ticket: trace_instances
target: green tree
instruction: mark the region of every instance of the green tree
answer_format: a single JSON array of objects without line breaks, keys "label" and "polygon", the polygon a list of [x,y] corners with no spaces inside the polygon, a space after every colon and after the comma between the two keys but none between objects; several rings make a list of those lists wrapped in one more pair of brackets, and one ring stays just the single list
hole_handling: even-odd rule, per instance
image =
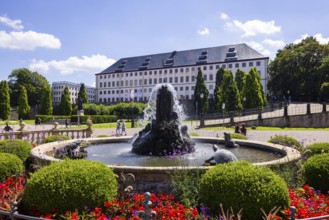
[{"label": "green tree", "polygon": [[52,92],[49,84],[47,84],[46,86],[45,84],[44,92],[42,94],[41,99],[40,114],[45,115],[51,115],[53,110],[52,103]]},{"label": "green tree", "polygon": [[83,103],[88,103],[88,97],[85,85],[83,84],[85,83],[82,83],[79,90],[78,96],[78,100],[80,100],[81,98],[82,102]]},{"label": "green tree", "polygon": [[198,68],[198,72],[195,89],[194,92],[194,105],[198,114],[202,114],[206,113],[209,107],[208,101],[209,93],[209,92],[204,81],[203,74],[201,68]]},{"label": "green tree", "polygon": [[11,105],[13,106],[17,106],[18,104],[18,99],[21,89],[22,86],[26,87],[29,104],[31,106],[36,106],[44,90],[45,85],[49,84],[44,76],[43,76],[36,72],[32,72],[29,70],[25,68],[20,68],[22,69],[17,69],[13,70],[11,74],[8,77],[10,91],[10,95]]},{"label": "green tree", "polygon": [[257,77],[258,77],[257,69],[255,68],[251,68],[251,69],[247,75],[245,85],[243,89],[243,95],[246,99],[244,108],[248,109],[253,108],[257,108],[262,107],[264,106],[264,102],[262,90],[262,87]]},{"label": "green tree", "polygon": [[0,117],[2,120],[6,120],[9,118],[11,109],[10,102],[9,87],[7,81],[6,82],[5,80],[0,82]]},{"label": "green tree", "polygon": [[299,42],[301,43],[287,45],[284,49],[278,51],[276,58],[269,65],[269,74],[270,78],[268,83],[268,87],[274,95],[281,97],[288,95],[288,90],[295,100],[316,101],[319,94],[321,84],[325,81],[329,74],[328,68],[329,66],[329,44],[322,45],[313,37],[309,37]]},{"label": "green tree", "polygon": [[222,84],[221,83],[220,95],[219,100],[220,100],[218,108],[221,108],[223,103],[225,103],[225,110],[228,111],[232,111],[241,110],[242,108],[240,96],[237,86],[232,73],[230,70],[225,70],[224,72]]},{"label": "green tree", "polygon": [[322,101],[328,101],[329,99],[329,82],[326,82],[322,83],[320,90],[320,96]]},{"label": "green tree", "polygon": [[25,119],[29,119],[30,107],[28,103],[28,99],[26,87],[22,86],[18,101],[18,110],[19,118]]},{"label": "green tree", "polygon": [[[221,67],[216,73],[216,79],[214,93],[214,102],[215,106],[219,106],[219,101],[220,103],[219,97],[220,91],[220,87],[223,79],[224,69]],[[220,111],[220,109],[216,108],[217,111]]]},{"label": "green tree", "polygon": [[246,75],[247,74],[243,71],[239,69],[238,69],[235,76],[235,81],[240,94],[241,96],[243,88],[245,83]]},{"label": "green tree", "polygon": [[72,109],[71,99],[70,96],[68,87],[65,87],[65,88],[61,97],[60,107],[60,111],[61,115],[71,115]]}]

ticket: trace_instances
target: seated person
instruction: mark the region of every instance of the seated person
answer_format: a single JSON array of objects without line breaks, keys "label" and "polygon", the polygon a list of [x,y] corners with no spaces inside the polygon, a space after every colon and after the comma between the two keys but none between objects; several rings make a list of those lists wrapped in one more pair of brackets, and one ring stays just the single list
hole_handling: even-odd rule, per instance
[{"label": "seated person", "polygon": [[246,137],[247,130],[245,125],[244,122],[241,126],[241,134],[245,135]]},{"label": "seated person", "polygon": [[8,123],[7,121],[5,128],[4,126],[4,131],[9,132],[9,131],[13,131],[13,130],[8,124]]}]

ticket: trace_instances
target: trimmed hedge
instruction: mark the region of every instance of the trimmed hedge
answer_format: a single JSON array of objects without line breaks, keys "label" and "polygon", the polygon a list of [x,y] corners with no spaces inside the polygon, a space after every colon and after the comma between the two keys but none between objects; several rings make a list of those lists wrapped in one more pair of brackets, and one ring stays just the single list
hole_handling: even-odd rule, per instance
[{"label": "trimmed hedge", "polygon": [[70,140],[72,139],[68,136],[64,135],[51,135],[43,139],[41,143],[43,144],[46,143],[55,142],[61,140]]},{"label": "trimmed hedge", "polygon": [[329,153],[324,153],[326,154],[318,154],[313,156],[307,160],[306,161],[303,166],[303,169],[306,181],[309,185],[319,190],[323,193],[327,193],[329,190]]},{"label": "trimmed hedge", "polygon": [[6,140],[1,140],[0,143],[0,152],[11,153],[19,157],[22,161],[26,161],[29,158],[31,149],[32,149],[32,144],[24,140],[18,139],[10,139]]},{"label": "trimmed hedge", "polygon": [[39,118],[41,119],[41,123],[46,123],[52,120],[57,119],[70,119],[70,116],[53,115],[52,115],[35,115],[35,118]]},{"label": "trimmed hedge", "polygon": [[1,182],[5,180],[13,175],[17,173],[20,174],[23,172],[23,168],[22,161],[19,157],[13,154],[9,153],[0,153],[0,182]]},{"label": "trimmed hedge", "polygon": [[274,206],[284,208],[289,206],[288,188],[283,179],[278,176],[268,168],[266,167],[255,166],[246,161],[238,161],[225,164],[219,164],[209,170],[202,176],[200,184],[200,191],[201,201],[214,212],[218,211],[220,204],[223,204],[224,210],[228,210],[232,208],[234,213],[238,213],[242,208],[242,218],[251,220],[263,218],[262,217],[261,207],[267,214]]},{"label": "trimmed hedge", "polygon": [[324,153],[329,153],[329,143],[314,143],[312,144],[311,144],[307,146],[306,145],[306,149],[310,150],[312,153],[312,155]]},{"label": "trimmed hedge", "polygon": [[112,170],[105,165],[99,162],[84,160],[64,160],[66,161],[53,163],[49,166],[43,167],[31,176],[26,185],[22,202],[28,206],[32,206],[44,213],[49,212],[54,208],[58,210],[60,214],[68,211],[83,210],[86,205],[88,208],[101,207],[106,200],[111,201],[115,199],[117,194],[117,181],[115,175]]},{"label": "trimmed hedge", "polygon": [[242,134],[236,133],[230,133],[231,138],[234,139],[242,139],[247,140],[248,138],[248,137]]},{"label": "trimmed hedge", "polygon": [[282,135],[278,135],[269,139],[268,142],[271,143],[278,144],[289,147],[294,147],[298,149],[298,150],[302,150],[302,146],[300,142],[294,138],[289,136]]}]

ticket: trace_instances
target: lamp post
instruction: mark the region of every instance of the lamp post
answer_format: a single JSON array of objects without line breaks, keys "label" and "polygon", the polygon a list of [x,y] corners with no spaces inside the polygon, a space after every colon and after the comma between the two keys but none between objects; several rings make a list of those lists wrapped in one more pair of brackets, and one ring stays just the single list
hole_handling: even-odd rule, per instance
[{"label": "lamp post", "polygon": [[246,109],[245,105],[246,97],[243,97],[243,117],[246,113],[245,107]]},{"label": "lamp post", "polygon": [[[131,128],[134,128],[135,127],[134,118],[134,112],[135,106],[136,105],[132,104],[132,115]],[[131,90],[130,96],[132,103],[134,100],[134,90]]]},{"label": "lamp post", "polygon": [[203,127],[204,126],[203,111],[202,112],[203,102],[204,95],[202,92],[200,95],[200,113],[199,111],[200,117],[200,127]]},{"label": "lamp post", "polygon": [[223,123],[223,129],[224,127],[224,115],[225,107],[225,103],[222,103],[222,109]]}]

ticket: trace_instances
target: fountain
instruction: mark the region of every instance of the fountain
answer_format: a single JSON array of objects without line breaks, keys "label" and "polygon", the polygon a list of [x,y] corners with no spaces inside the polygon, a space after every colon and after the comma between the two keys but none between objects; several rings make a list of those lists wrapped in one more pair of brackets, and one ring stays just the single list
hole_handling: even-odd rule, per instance
[{"label": "fountain", "polygon": [[[221,148],[225,148],[225,138],[207,137],[199,137],[191,139],[187,133],[187,127],[181,124],[185,116],[177,98],[176,92],[171,85],[166,83],[157,85],[153,90],[147,107],[144,111],[144,120],[147,124],[144,129],[140,131],[136,137],[85,138],[90,143],[90,147],[84,149],[89,152],[87,159],[98,160],[104,162],[118,174],[123,173],[131,173],[135,175],[134,189],[140,192],[150,191],[155,192],[170,192],[172,189],[170,174],[174,172],[198,170],[207,170],[212,166],[202,166],[203,162],[207,160],[217,159],[212,149],[213,144],[217,145]],[[255,141],[243,140],[231,140],[233,146],[238,145],[241,147],[231,147],[226,149],[230,151],[239,159],[248,160],[258,165],[270,165],[287,163],[296,160],[300,158],[300,153],[294,149],[274,144]],[[61,161],[59,159],[54,158],[54,152],[63,149],[77,140],[71,140],[67,141],[55,142],[41,145],[31,150],[31,156],[42,162],[49,163],[53,161]],[[257,152],[246,159],[246,155],[254,150]],[[271,155],[269,159],[263,159],[263,155]],[[106,159],[105,156],[110,156],[110,159]],[[275,156],[280,153],[281,157]],[[224,152],[219,149],[218,152]]]},{"label": "fountain", "polygon": [[191,140],[187,132],[187,126],[182,126],[181,123],[183,112],[178,102],[176,92],[170,84],[165,83],[157,85],[153,90],[148,105],[144,112],[144,121],[150,121],[143,130],[140,131],[137,138],[133,143],[132,153],[143,155],[164,156],[162,155],[172,154],[178,146],[184,153],[189,153],[193,152],[195,143]]}]

